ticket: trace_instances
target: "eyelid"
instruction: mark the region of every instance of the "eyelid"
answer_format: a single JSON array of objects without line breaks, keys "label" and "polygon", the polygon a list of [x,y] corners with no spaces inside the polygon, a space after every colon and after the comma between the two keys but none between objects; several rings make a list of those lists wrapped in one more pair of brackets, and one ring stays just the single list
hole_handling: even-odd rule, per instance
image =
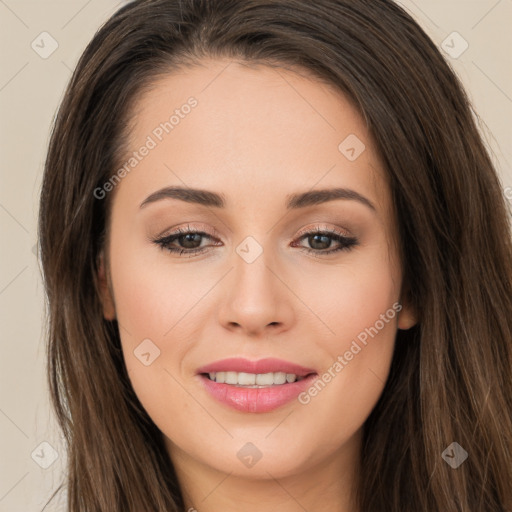
[{"label": "eyelid", "polygon": [[188,231],[199,232],[203,232],[209,235],[213,238],[217,238],[218,239],[221,235],[213,228],[209,228],[202,224],[191,226],[189,222],[185,225],[179,225],[176,227],[169,228],[160,234],[157,235],[156,238],[163,238],[178,234],[182,233],[180,232],[187,233]]},{"label": "eyelid", "polygon": [[[342,251],[349,251],[354,247],[359,245],[358,238],[350,235],[342,228],[323,228],[317,225],[308,229],[306,227],[301,229],[299,233],[291,241],[292,246],[300,249],[313,256],[320,258],[324,258]],[[200,235],[214,241],[214,245],[218,245],[215,241],[222,243],[218,237],[209,233],[208,229],[191,228],[189,223],[186,228],[180,226],[170,233],[161,236],[150,241],[158,245],[161,249],[166,250],[172,253],[191,258],[207,252],[208,247],[189,249],[170,248],[169,244],[173,241],[180,238],[180,236],[192,233]],[[338,243],[343,243],[340,247],[324,251],[320,250],[309,249],[300,245],[294,243],[315,234],[326,235],[332,238],[337,239]],[[217,230],[213,229],[214,233]]]},{"label": "eyelid", "polygon": [[[198,226],[192,226],[188,222],[186,226],[178,225],[180,226],[167,229],[155,238],[164,238],[170,236],[179,234],[182,232],[194,231],[195,232],[202,232],[218,240],[221,236],[215,228],[210,228],[205,225],[200,223]],[[336,227],[329,227],[326,225],[317,223],[315,224],[310,224],[300,229],[290,240],[290,242],[306,234],[310,234],[312,232],[332,232],[346,238],[355,237],[346,229],[335,226]]]},{"label": "eyelid", "polygon": [[324,232],[335,233],[343,237],[350,238],[355,236],[346,229],[335,226],[336,227],[330,227],[326,225],[316,224],[306,226],[300,230],[294,237],[301,237],[302,235],[309,234],[312,232],[317,232],[322,233]]}]

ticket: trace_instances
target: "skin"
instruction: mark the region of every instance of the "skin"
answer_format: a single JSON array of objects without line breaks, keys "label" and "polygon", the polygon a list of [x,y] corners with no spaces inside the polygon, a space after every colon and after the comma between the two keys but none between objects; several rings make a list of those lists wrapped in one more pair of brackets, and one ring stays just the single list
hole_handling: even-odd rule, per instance
[{"label": "skin", "polygon": [[[402,278],[396,243],[396,221],[383,166],[360,114],[340,92],[302,72],[222,60],[205,60],[196,66],[164,77],[136,103],[129,141],[130,152],[138,149],[157,126],[194,95],[199,104],[115,187],[106,257],[100,271],[105,319],[118,318],[125,361],[135,393],[163,435],[186,499],[186,509],[195,508],[200,512],[245,510],[316,511],[355,511],[352,491],[357,475],[362,426],[379,398],[388,375],[397,328],[408,329],[416,322],[414,312],[401,300]],[[403,307],[307,405],[294,401],[268,413],[242,413],[214,400],[201,386],[195,371],[201,366],[226,357],[264,358],[276,357],[316,369],[319,375],[328,370],[365,328],[369,328],[398,301]],[[226,208],[213,208],[168,198],[139,207],[151,193],[170,185],[188,186],[224,194]],[[375,211],[354,199],[339,199],[287,212],[284,202],[288,194],[339,187],[352,188],[374,204]],[[196,242],[207,251],[191,257],[170,253],[153,242],[154,238],[188,227],[214,235]],[[337,229],[359,241],[352,249],[325,255],[321,253],[339,246],[335,239],[315,241],[299,235],[317,229]],[[355,134],[367,147],[355,161],[349,161],[337,147],[349,134]],[[148,337],[160,349],[160,356],[146,367],[133,352]],[[250,235],[264,250],[250,265],[235,250]],[[254,443],[263,457],[249,468],[236,455],[247,442]],[[182,242],[174,241],[174,247],[187,248]],[[316,250],[316,257],[299,247]]]}]

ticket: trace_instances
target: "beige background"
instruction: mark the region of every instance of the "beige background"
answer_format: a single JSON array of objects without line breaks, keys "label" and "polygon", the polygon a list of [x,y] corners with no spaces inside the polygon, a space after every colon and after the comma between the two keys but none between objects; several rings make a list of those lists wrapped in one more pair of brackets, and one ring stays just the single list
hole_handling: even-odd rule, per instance
[{"label": "beige background", "polygon": [[[49,407],[44,369],[45,361],[43,330],[44,301],[39,266],[35,255],[37,211],[43,164],[52,119],[77,59],[96,30],[123,2],[107,0],[38,1],[34,0],[0,0],[0,37],[1,45],[0,88],[0,234],[1,238],[0,281],[1,352],[0,363],[0,512],[40,512],[46,500],[60,480],[65,460],[62,441]],[[512,88],[511,52],[512,46],[512,0],[405,0],[400,3],[417,19],[437,45],[442,48],[445,40],[453,46],[452,52],[462,49],[464,41],[450,35],[456,30],[470,46],[457,58],[445,55],[466,86],[474,108],[481,118],[482,133],[492,152],[508,197],[512,200],[511,140]],[[48,32],[59,46],[49,57],[43,59],[31,46],[34,40],[40,52],[51,49],[52,40],[41,32]],[[46,470],[35,462],[47,464],[52,462],[53,449],[59,456]]]}]

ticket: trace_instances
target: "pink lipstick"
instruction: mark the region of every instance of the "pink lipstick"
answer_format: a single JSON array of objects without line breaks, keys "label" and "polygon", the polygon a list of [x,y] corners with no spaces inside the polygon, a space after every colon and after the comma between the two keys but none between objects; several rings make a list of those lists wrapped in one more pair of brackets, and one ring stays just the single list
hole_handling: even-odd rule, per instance
[{"label": "pink lipstick", "polygon": [[318,375],[314,369],[279,359],[269,358],[253,361],[241,358],[229,358],[212,363],[199,368],[197,372],[205,389],[214,399],[239,411],[259,413],[269,412],[290,402],[311,385]]}]

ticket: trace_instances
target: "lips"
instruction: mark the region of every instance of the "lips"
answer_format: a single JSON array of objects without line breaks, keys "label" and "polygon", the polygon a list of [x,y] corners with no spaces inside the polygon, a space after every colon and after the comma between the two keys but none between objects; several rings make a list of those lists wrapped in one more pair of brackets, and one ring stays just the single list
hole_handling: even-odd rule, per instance
[{"label": "lips", "polygon": [[[204,390],[217,401],[229,407],[243,412],[262,413],[271,411],[289,403],[308,387],[318,376],[314,369],[305,367],[297,364],[282,360],[270,358],[255,361],[239,358],[232,358],[214,362],[198,369],[197,373]],[[249,386],[245,386],[236,382],[232,384],[212,380],[210,376],[218,374],[225,376],[243,375],[245,379],[250,374],[256,374],[257,378],[280,375],[297,376],[297,381],[291,378],[285,381],[281,379],[279,383]]]},{"label": "lips", "polygon": [[241,358],[231,358],[220,360],[207,365],[203,366],[197,370],[197,374],[203,374],[215,372],[225,372],[230,371],[239,373],[241,372],[255,374],[262,374],[280,372],[288,374],[294,374],[300,377],[305,377],[310,374],[317,372],[314,369],[305,367],[294,363],[278,359],[272,358],[261,359],[257,361],[252,361]]}]

